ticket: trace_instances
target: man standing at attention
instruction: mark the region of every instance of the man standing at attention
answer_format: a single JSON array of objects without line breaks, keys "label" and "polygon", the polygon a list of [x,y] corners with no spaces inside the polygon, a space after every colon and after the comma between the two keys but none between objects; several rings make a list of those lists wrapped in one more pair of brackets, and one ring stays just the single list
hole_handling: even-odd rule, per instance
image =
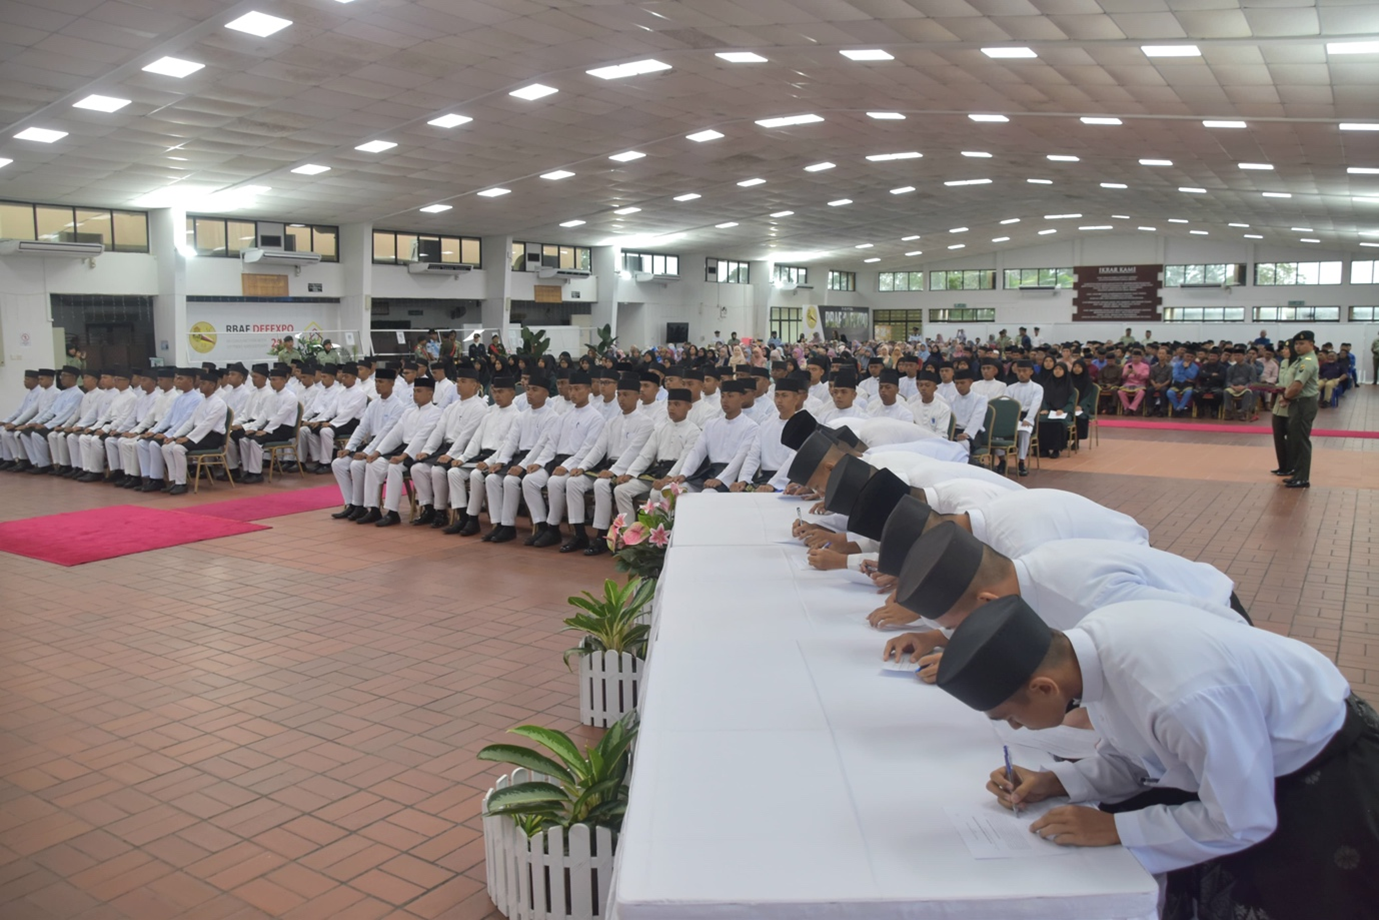
[{"label": "man standing at attention", "polygon": [[1281,373],[1280,384],[1285,387],[1275,408],[1277,414],[1279,403],[1283,404],[1288,417],[1287,440],[1288,466],[1292,475],[1283,482],[1287,488],[1310,488],[1311,430],[1318,410],[1319,368],[1315,352],[1315,337],[1313,331],[1305,330],[1296,335],[1293,341],[1294,357]]}]

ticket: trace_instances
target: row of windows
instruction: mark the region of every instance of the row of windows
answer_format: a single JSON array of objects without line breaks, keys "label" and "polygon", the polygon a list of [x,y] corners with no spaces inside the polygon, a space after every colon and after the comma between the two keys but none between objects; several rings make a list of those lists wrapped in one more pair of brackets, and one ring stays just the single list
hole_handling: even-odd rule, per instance
[{"label": "row of windows", "polygon": [[515,271],[536,271],[542,268],[574,269],[587,271],[591,270],[591,248],[585,247],[569,246],[531,242],[513,242],[511,246],[511,268]]},{"label": "row of windows", "polygon": [[933,271],[929,273],[929,287],[930,291],[951,290],[995,290],[996,271],[992,270],[949,270],[947,271]]},{"label": "row of windows", "polygon": [[856,291],[856,272],[830,270],[828,273],[828,290],[849,292]]},{"label": "row of windows", "polygon": [[37,240],[60,242],[101,242],[108,251],[127,252],[149,252],[147,212],[43,205],[14,202],[0,202],[0,239]]},{"label": "row of windows", "polygon": [[632,273],[647,272],[660,276],[679,276],[679,256],[675,255],[646,252],[623,251],[623,270]]},{"label": "row of windows", "polygon": [[1018,289],[1024,287],[1032,287],[1047,288],[1051,287],[1070,288],[1075,283],[1072,268],[1022,268],[1004,270],[1003,285],[1005,289]]},{"label": "row of windows", "polygon": [[912,335],[921,334],[923,323],[923,310],[872,310],[873,337],[881,340],[904,341]]},{"label": "row of windows", "polygon": [[929,311],[930,321],[936,323],[977,322],[995,322],[995,308],[944,308],[942,309],[933,309]]},{"label": "row of windows", "polygon": [[1332,285],[1342,283],[1342,261],[1329,261],[1327,262],[1296,262],[1256,263],[1254,285],[1261,286],[1284,285]]},{"label": "row of windows", "polygon": [[[1252,307],[1250,314],[1251,321],[1268,323],[1289,322],[1341,322],[1342,309],[1338,306],[1319,306],[1285,307]],[[1163,310],[1163,322],[1244,322],[1246,318],[1246,307],[1168,307]],[[1379,314],[1379,307],[1349,307],[1349,318],[1350,322],[1373,322]]]},{"label": "row of windows", "polygon": [[[1255,286],[1341,284],[1343,263],[1339,261],[1324,262],[1286,262],[1256,263],[1255,268]],[[1163,287],[1201,285],[1244,284],[1246,265],[1242,263],[1164,265]],[[1050,287],[1069,288],[1075,283],[1072,268],[1040,268],[1036,269],[1006,269],[1003,273],[1004,289],[1018,289],[1024,287]],[[987,270],[942,270],[929,272],[929,290],[995,290],[995,272]],[[877,292],[924,291],[924,273],[919,271],[878,272]],[[1353,261],[1351,265],[1351,284],[1379,283],[1379,261]]]},{"label": "row of windows", "polygon": [[770,307],[770,315],[769,328],[772,334],[787,343],[797,342],[803,333],[802,309],[798,307]]},{"label": "row of windows", "polygon": [[258,247],[319,254],[324,261],[338,261],[338,228],[330,226],[313,226],[266,221],[260,221],[188,215],[186,230],[187,243],[196,251],[197,256],[238,258],[243,250]]},{"label": "row of windows", "polygon": [[775,274],[774,281],[778,283],[786,283],[804,285],[808,285],[808,267],[800,266],[777,264],[775,268]]},{"label": "row of windows", "polygon": [[409,262],[437,262],[481,267],[481,241],[477,238],[447,236],[384,230],[374,230],[372,262],[379,264],[405,264]]},{"label": "row of windows", "polygon": [[923,271],[897,271],[895,272],[879,272],[878,277],[877,291],[882,292],[923,291]]},{"label": "row of windows", "polygon": [[713,258],[707,258],[705,272],[705,281],[709,282],[750,284],[750,266],[748,262]]},{"label": "row of windows", "polygon": [[1242,263],[1221,263],[1217,264],[1185,264],[1164,266],[1163,287],[1180,287],[1186,285],[1219,285],[1229,283],[1233,285],[1240,285],[1244,283],[1246,265]]}]

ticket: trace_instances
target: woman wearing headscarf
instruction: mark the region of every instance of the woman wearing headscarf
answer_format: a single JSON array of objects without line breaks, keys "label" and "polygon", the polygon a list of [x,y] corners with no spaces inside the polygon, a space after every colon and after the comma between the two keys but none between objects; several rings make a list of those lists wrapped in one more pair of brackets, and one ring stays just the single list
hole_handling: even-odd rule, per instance
[{"label": "woman wearing headscarf", "polygon": [[1059,363],[1053,355],[1047,354],[1042,360],[1036,369],[1033,377],[1033,381],[1043,386],[1050,380],[1052,376],[1053,368]]},{"label": "woman wearing headscarf", "polygon": [[[1041,455],[1056,459],[1067,446],[1069,426],[1072,422],[1076,404],[1076,393],[1066,367],[1049,357],[1053,365],[1046,378],[1041,383],[1045,394],[1039,415],[1038,433]],[[1064,413],[1061,418],[1050,418],[1050,413]]]},{"label": "woman wearing headscarf", "polygon": [[740,345],[733,345],[731,349],[731,355],[728,360],[728,366],[735,370],[740,365],[747,364],[748,360],[744,354]]},{"label": "woman wearing headscarf", "polygon": [[1091,417],[1096,414],[1097,402],[1096,382],[1087,370],[1087,365],[1084,359],[1078,358],[1072,362],[1069,378],[1077,394],[1076,420],[1077,436],[1080,441],[1087,436]]}]

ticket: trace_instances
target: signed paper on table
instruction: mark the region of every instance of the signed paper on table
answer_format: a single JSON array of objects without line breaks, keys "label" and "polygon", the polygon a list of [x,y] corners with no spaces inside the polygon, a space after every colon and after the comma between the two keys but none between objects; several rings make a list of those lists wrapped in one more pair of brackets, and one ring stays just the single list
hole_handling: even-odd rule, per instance
[{"label": "signed paper on table", "polygon": [[1034,858],[1067,855],[1075,851],[1073,847],[1062,847],[1031,832],[1028,827],[1043,813],[1066,802],[1041,803],[1036,806],[1022,807],[1019,817],[993,801],[988,804],[974,808],[946,807],[945,812],[975,859]]}]

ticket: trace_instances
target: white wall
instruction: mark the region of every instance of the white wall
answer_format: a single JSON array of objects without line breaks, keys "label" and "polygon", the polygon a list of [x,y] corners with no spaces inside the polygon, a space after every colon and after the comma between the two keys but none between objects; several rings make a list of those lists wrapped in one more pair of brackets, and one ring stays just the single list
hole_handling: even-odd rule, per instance
[{"label": "white wall", "polygon": [[[268,274],[285,275],[288,280],[288,297],[341,297],[344,293],[341,263],[325,262],[300,267],[300,275],[289,266],[261,266],[257,263],[245,264],[236,259],[205,257],[198,257],[187,260],[187,295],[244,297],[241,278],[242,274]],[[309,283],[322,283],[321,292],[309,292]]]},{"label": "white wall", "polygon": [[[6,400],[21,390],[23,369],[41,366],[56,367],[64,363],[62,351],[54,346],[49,294],[87,294],[158,295],[158,288],[155,259],[146,254],[108,253],[96,259],[93,269],[86,260],[15,256],[0,258],[0,341],[3,345],[3,364],[0,368],[0,390]],[[69,334],[83,331],[69,329]]]}]

